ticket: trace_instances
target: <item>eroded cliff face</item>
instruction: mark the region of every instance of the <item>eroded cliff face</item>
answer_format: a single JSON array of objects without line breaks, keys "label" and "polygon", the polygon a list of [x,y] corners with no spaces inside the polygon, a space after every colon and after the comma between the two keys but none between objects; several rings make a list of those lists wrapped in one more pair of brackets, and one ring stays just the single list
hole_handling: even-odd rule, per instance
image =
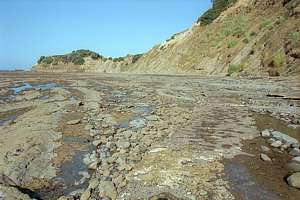
[{"label": "eroded cliff face", "polygon": [[37,70],[101,72],[113,72],[171,74],[190,74],[213,75],[248,75],[263,76],[268,75],[272,76],[293,74],[300,72],[300,22],[299,18],[300,8],[300,0],[240,0],[228,7],[211,23],[205,24],[199,20],[189,29],[174,35],[162,44],[157,45],[148,52],[137,57],[133,56],[128,56],[114,61],[103,58],[96,60],[89,57],[84,58],[86,62],[81,65],[63,64],[42,66],[38,65],[34,68]]}]

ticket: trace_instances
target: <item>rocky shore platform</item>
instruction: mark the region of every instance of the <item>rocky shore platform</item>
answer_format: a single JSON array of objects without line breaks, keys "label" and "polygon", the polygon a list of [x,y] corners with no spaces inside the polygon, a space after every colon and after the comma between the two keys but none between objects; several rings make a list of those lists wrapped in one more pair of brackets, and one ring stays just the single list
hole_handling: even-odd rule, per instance
[{"label": "rocky shore platform", "polygon": [[164,200],[179,200],[282,199],[297,200],[300,196],[300,77],[250,78],[147,75],[136,75],[61,73],[8,72],[0,74],[0,200],[27,200],[31,199],[46,200],[58,199],[63,200],[131,200],[135,199]]}]

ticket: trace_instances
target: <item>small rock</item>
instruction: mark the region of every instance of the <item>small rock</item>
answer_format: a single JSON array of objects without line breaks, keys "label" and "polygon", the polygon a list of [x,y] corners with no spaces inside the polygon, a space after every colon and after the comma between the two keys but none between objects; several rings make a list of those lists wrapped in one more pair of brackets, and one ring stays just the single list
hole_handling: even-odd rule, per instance
[{"label": "small rock", "polygon": [[295,173],[288,177],[287,180],[288,184],[293,187],[300,189],[300,172],[296,173]]},{"label": "small rock", "polygon": [[88,188],[93,189],[93,190],[98,187],[99,183],[99,180],[97,179],[93,179],[89,181],[89,185]]},{"label": "small rock", "polygon": [[130,143],[125,141],[126,142],[120,141],[116,143],[117,147],[121,149],[126,149],[130,147]]},{"label": "small rock", "polygon": [[300,156],[300,149],[294,148],[289,152],[289,155],[294,156]]},{"label": "small rock", "polygon": [[290,172],[300,172],[300,163],[295,162],[291,162],[287,164],[286,167]]},{"label": "small rock", "polygon": [[69,121],[68,120],[67,125],[75,125],[80,123],[81,121],[81,119],[77,119]]},{"label": "small rock", "polygon": [[160,118],[156,115],[149,115],[151,116],[147,116],[146,119],[146,120],[151,121],[158,121]]},{"label": "small rock", "polygon": [[271,149],[265,146],[261,146],[261,150],[264,152],[269,152],[270,150]]},{"label": "small rock", "polygon": [[90,197],[91,193],[90,189],[86,189],[88,190],[85,190],[83,194],[81,195],[80,200],[88,200]]},{"label": "small rock", "polygon": [[98,166],[98,162],[96,161],[94,162],[93,162],[90,164],[88,166],[89,169],[96,170]]},{"label": "small rock", "polygon": [[271,133],[271,137],[281,141],[284,143],[288,144],[290,146],[294,144],[298,144],[299,143],[297,139],[293,138],[286,134],[282,133],[278,131],[272,131]]},{"label": "small rock", "polygon": [[104,197],[108,197],[112,199],[112,200],[116,200],[117,196],[117,191],[115,187],[113,182],[111,181],[102,181],[99,185],[100,196]]},{"label": "small rock", "polygon": [[266,129],[262,131],[261,134],[262,137],[267,138],[271,136],[271,134],[269,130],[267,129]]},{"label": "small rock", "polygon": [[97,147],[98,146],[103,142],[100,140],[96,140],[92,142],[93,145]]},{"label": "small rock", "polygon": [[265,154],[260,154],[260,157],[263,161],[272,162],[271,158]]},{"label": "small rock", "polygon": [[275,140],[272,144],[271,142],[271,146],[277,148],[281,146],[282,144],[282,142],[278,140],[276,142]]},{"label": "small rock", "polygon": [[296,156],[298,157],[295,157],[291,160],[298,163],[300,163],[300,156]]}]

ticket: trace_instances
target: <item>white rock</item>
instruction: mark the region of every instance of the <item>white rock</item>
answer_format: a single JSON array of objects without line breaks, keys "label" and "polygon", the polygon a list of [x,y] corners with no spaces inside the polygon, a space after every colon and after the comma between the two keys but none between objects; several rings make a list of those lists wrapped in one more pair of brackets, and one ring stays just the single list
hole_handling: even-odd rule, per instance
[{"label": "white rock", "polygon": [[271,134],[269,130],[270,129],[266,129],[261,132],[261,136],[266,138],[271,136]]},{"label": "white rock", "polygon": [[103,142],[100,140],[96,140],[92,142],[93,145],[97,147],[98,146]]},{"label": "white rock", "polygon": [[67,125],[75,125],[80,123],[81,121],[81,119],[77,119],[69,121],[68,120]]},{"label": "white rock", "polygon": [[263,161],[272,162],[271,158],[265,154],[260,154],[260,157]]},{"label": "white rock", "polygon": [[276,142],[275,140],[272,144],[271,142],[271,146],[277,148],[281,146],[282,144],[282,142],[278,140]]}]

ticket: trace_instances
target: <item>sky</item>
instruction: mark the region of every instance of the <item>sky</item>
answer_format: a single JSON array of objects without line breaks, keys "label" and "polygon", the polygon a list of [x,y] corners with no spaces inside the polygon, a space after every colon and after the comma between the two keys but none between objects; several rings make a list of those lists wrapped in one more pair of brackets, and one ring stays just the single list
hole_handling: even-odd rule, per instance
[{"label": "sky", "polygon": [[198,18],[201,14],[211,7],[211,0],[0,0],[0,70],[9,69],[30,69],[40,56],[56,55],[68,53],[77,49],[89,49],[107,57],[116,57],[146,52],[155,45],[164,41],[175,33],[180,32],[190,27]]}]

